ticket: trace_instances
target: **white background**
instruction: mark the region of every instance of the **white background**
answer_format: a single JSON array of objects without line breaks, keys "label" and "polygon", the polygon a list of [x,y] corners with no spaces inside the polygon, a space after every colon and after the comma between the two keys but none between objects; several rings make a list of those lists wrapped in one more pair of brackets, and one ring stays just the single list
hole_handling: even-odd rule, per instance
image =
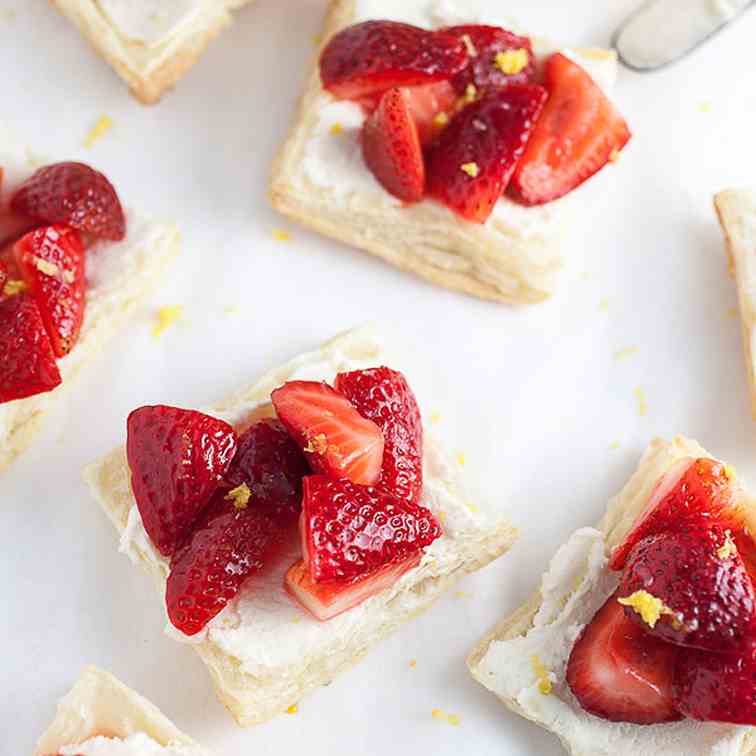
[{"label": "white background", "polygon": [[[325,0],[261,0],[249,7],[159,107],[145,108],[129,97],[123,84],[45,0],[0,3],[0,69],[3,73],[2,116],[38,153],[92,161],[111,177],[125,200],[181,223],[184,255],[148,308],[77,384],[64,411],[52,417],[42,438],[0,481],[1,646],[0,754],[27,755],[84,663],[100,663],[154,701],[182,728],[222,755],[308,753],[559,754],[556,739],[509,713],[467,674],[463,658],[485,629],[529,596],[554,550],[578,526],[593,523],[632,470],[650,437],[685,432],[736,466],[746,481],[756,486],[755,448],[737,320],[727,313],[737,303],[710,197],[716,189],[756,182],[756,68],[753,64],[754,12],[680,65],[650,76],[622,71],[617,95],[636,135],[594,198],[565,253],[569,270],[555,299],[523,310],[485,303],[429,286],[365,255],[291,226],[270,210],[265,196],[269,165],[287,131],[324,12]],[[123,440],[126,412],[148,401],[200,407],[250,381],[256,374],[354,324],[382,320],[407,354],[404,364],[425,409],[441,411],[440,431],[454,450],[465,452],[469,484],[481,501],[502,508],[523,531],[511,553],[461,585],[462,596],[452,594],[378,648],[358,668],[301,702],[299,713],[241,732],[214,698],[208,675],[196,655],[162,635],[163,612],[147,578],[117,553],[114,532],[79,480],[81,467]],[[597,2],[512,2],[511,10],[525,26],[568,44],[603,44],[636,0]],[[158,304],[185,306],[186,319],[156,342],[149,333]],[[116,127],[91,150],[82,150],[83,138],[101,114],[112,116]],[[461,717],[458,729],[430,717],[434,706]],[[634,388],[645,391],[649,413],[640,417]],[[289,244],[271,238],[276,226],[292,231]],[[616,361],[615,351],[637,345],[636,355]]]}]

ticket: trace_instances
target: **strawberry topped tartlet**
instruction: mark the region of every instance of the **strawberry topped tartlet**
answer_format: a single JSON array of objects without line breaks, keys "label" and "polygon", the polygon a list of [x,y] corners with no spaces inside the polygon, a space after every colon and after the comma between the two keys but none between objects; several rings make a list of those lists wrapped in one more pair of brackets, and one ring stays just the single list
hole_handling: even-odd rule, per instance
[{"label": "strawberry topped tartlet", "polygon": [[113,186],[105,176],[83,163],[65,162],[32,167],[21,148],[14,149],[6,139],[7,150],[0,155],[2,178],[0,202],[0,471],[28,446],[40,420],[83,365],[116,331],[130,315],[137,303],[150,291],[178,250],[178,234],[174,227],[157,224],[124,211]]},{"label": "strawberry topped tartlet", "polygon": [[468,661],[474,677],[515,711],[557,734],[571,754],[603,756],[645,753],[695,756],[751,753],[756,744],[752,725],[756,724],[756,602],[756,545],[753,540],[754,505],[738,484],[733,469],[709,456],[697,443],[678,436],[672,443],[653,441],[634,475],[613,502],[598,529],[579,529],[554,557],[537,596],[498,626],[478,645]]},{"label": "strawberry topped tartlet", "polygon": [[264,721],[293,705],[315,687],[325,684],[364,655],[370,647],[424,608],[461,575],[480,568],[507,550],[517,535],[505,521],[491,517],[467,502],[454,467],[425,433],[417,401],[404,375],[383,365],[381,350],[368,330],[349,333],[267,375],[248,390],[208,413],[162,406],[139,407],[128,418],[127,446],[86,471],[91,488],[121,534],[121,549],[153,574],[165,599],[169,636],[193,645],[211,671],[219,697],[242,726]]},{"label": "strawberry topped tartlet", "polygon": [[75,685],[59,703],[54,721],[39,740],[34,756],[210,756],[210,754],[182,732],[150,702],[105,671],[93,666],[87,666]]},{"label": "strawberry topped tartlet", "polygon": [[534,302],[546,298],[552,292],[554,274],[561,265],[557,246],[568,196],[618,156],[630,138],[629,127],[606,93],[614,78],[616,62],[612,52],[559,50],[493,22],[497,4],[476,0],[412,0],[382,3],[365,0],[334,0],[327,22],[323,46],[296,124],[274,168],[271,199],[276,208],[319,231],[352,244],[447,287],[504,302]]}]

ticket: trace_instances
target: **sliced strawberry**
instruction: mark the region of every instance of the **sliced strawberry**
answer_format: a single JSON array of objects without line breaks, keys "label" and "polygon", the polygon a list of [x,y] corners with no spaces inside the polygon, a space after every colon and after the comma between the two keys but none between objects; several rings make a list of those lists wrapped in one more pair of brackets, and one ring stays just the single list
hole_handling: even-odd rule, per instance
[{"label": "sliced strawberry", "polygon": [[224,479],[224,484],[232,490],[245,483],[251,494],[251,500],[256,506],[263,505],[275,508],[283,507],[299,513],[301,505],[302,491],[302,479],[310,473],[310,468],[300,448],[294,441],[280,422],[274,419],[264,419],[251,426],[239,436],[237,450]]},{"label": "sliced strawberry", "polygon": [[335,35],[323,51],[320,60],[320,71],[324,88],[340,99],[358,99],[399,86],[412,86],[450,79],[465,66],[467,59],[464,43],[452,35],[425,30],[408,24],[389,21],[367,21],[350,26]]},{"label": "sliced strawberry", "polygon": [[377,108],[364,124],[362,134],[362,148],[364,161],[373,174],[388,192],[407,203],[418,202],[423,198],[425,182],[425,170],[418,130],[413,119],[405,90],[395,87],[383,95]]},{"label": "sliced strawberry", "polygon": [[468,62],[465,68],[453,77],[453,84],[458,94],[465,94],[470,84],[480,91],[494,88],[501,88],[511,84],[525,84],[531,82],[535,76],[536,66],[530,39],[513,33],[496,26],[474,25],[464,25],[442,29],[446,33],[454,35],[464,42],[468,50]]},{"label": "sliced strawberry", "polygon": [[208,503],[226,472],[237,448],[236,434],[231,426],[223,421],[195,411],[159,405],[142,407],[130,413],[127,424],[127,456],[130,469],[132,490],[146,531],[153,543],[163,555],[170,556],[186,538],[199,514]]},{"label": "sliced strawberry", "polygon": [[[727,652],[741,645],[749,637],[754,616],[754,589],[749,575],[730,534],[704,519],[697,525],[692,523],[645,538],[636,545],[628,559],[617,594],[624,601],[631,601],[625,608],[625,615],[646,632],[668,642],[720,652]],[[643,604],[633,606],[632,597],[645,598],[656,604],[649,615],[643,614]]]},{"label": "sliced strawberry", "polygon": [[756,725],[756,645],[752,640],[738,651],[730,654],[717,654],[695,649],[681,649],[675,671],[673,689],[674,702],[680,712],[691,719],[747,725]]},{"label": "sliced strawberry", "polygon": [[415,396],[402,373],[384,367],[380,367],[338,374],[335,381],[335,388],[355,406],[361,415],[375,422],[381,430],[385,441],[381,476],[376,485],[399,497],[415,503],[419,502],[423,485],[423,428],[419,409]]},{"label": "sliced strawberry", "polygon": [[480,224],[486,221],[508,183],[546,99],[546,91],[541,87],[533,85],[510,85],[504,89],[494,90],[457,113],[429,151],[427,159],[427,192],[466,219]]},{"label": "sliced strawberry", "polygon": [[43,226],[22,237],[14,246],[14,255],[20,272],[29,290],[36,300],[57,357],[62,357],[69,353],[78,339],[84,316],[86,283],[84,246],[79,231],[64,225]]},{"label": "sliced strawberry", "polygon": [[626,122],[600,88],[583,68],[559,52],[549,57],[545,67],[545,85],[549,93],[549,98],[513,177],[510,189],[513,198],[527,205],[537,205],[552,201],[568,193],[584,182],[617,156],[631,137],[631,133]]},{"label": "sliced strawberry", "polygon": [[734,487],[723,463],[707,458],[694,459],[685,457],[672,466],[657,483],[644,509],[623,542],[615,548],[609,564],[610,570],[622,570],[630,552],[641,539],[657,533],[683,526],[689,519],[696,523],[703,519],[715,523],[721,523],[723,527],[738,531],[740,515],[735,504]]},{"label": "sliced strawberry", "polygon": [[582,632],[572,648],[566,671],[566,680],[571,690],[585,711],[607,720],[640,724],[649,724],[674,721],[682,718],[672,702],[672,682],[678,649],[647,634],[627,618],[615,594],[609,598]]},{"label": "sliced strawberry", "polygon": [[62,380],[55,360],[55,356],[38,307],[33,298],[24,292],[0,300],[0,403],[6,402],[48,392],[60,385]]},{"label": "sliced strawberry", "polygon": [[18,215],[30,217],[49,224],[62,223],[97,237],[117,241],[125,238],[126,226],[123,210],[115,189],[105,176],[85,164],[73,162],[66,162],[50,165],[39,169],[17,189],[11,200],[11,210]]},{"label": "sliced strawberry", "polygon": [[303,549],[303,557],[314,583],[338,581],[347,582],[370,574],[387,565],[405,561],[409,556],[416,554],[442,535],[441,529],[432,513],[427,509],[374,488],[355,485],[346,480],[336,480],[320,475],[305,478],[300,529]]},{"label": "sliced strawberry", "polygon": [[360,604],[367,599],[390,587],[405,573],[419,564],[422,555],[418,552],[401,562],[389,564],[369,575],[346,582],[338,581],[314,583],[306,566],[301,560],[290,567],[286,574],[284,584],[289,594],[317,619],[321,621],[326,621]]},{"label": "sliced strawberry", "polygon": [[356,484],[373,485],[380,477],[384,446],[384,440],[379,427],[374,422],[362,417],[347,399],[325,383],[309,381],[291,381],[272,392],[271,398],[279,418],[293,438],[304,450],[313,469],[335,478],[347,478]]},{"label": "sliced strawberry", "polygon": [[195,635],[235,597],[246,580],[272,566],[296,533],[296,512],[291,508],[266,504],[252,499],[243,503],[221,490],[214,497],[195,525],[189,538],[173,555],[166,587],[166,606],[170,622],[185,635]]}]

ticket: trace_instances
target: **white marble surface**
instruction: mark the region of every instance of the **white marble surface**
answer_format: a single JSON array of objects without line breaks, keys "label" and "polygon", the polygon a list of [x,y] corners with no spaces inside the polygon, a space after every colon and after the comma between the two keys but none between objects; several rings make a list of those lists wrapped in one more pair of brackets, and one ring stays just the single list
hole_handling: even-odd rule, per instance
[{"label": "white marble surface", "polygon": [[[310,754],[405,753],[556,756],[562,751],[554,738],[507,712],[467,675],[463,657],[486,628],[529,596],[555,549],[576,527],[594,523],[653,435],[685,432],[737,466],[741,476],[756,487],[756,435],[750,419],[737,321],[727,313],[737,304],[710,201],[715,189],[756,182],[753,124],[756,113],[756,70],[746,70],[756,22],[753,11],[682,65],[648,76],[622,71],[616,95],[636,132],[609,185],[565,251],[571,263],[559,294],[548,304],[518,310],[484,303],[434,288],[349,249],[307,233],[276,217],[265,201],[270,161],[289,124],[323,16],[324,0],[257,0],[159,106],[145,109],[128,96],[122,83],[45,0],[0,0],[0,70],[5,71],[1,116],[41,154],[90,160],[108,173],[128,202],[181,222],[185,253],[169,280],[124,336],[77,385],[67,410],[53,417],[38,444],[0,481],[0,559],[4,696],[0,696],[1,753],[27,754],[85,662],[100,663],[153,700],[185,730],[225,756],[292,753],[306,745]],[[398,338],[406,369],[425,405],[442,413],[439,431],[465,457],[471,485],[481,499],[506,510],[524,534],[512,552],[374,651],[359,667],[301,703],[298,713],[246,732],[238,730],[215,699],[200,659],[162,634],[162,612],[151,585],[117,550],[112,528],[89,497],[78,475],[81,467],[123,439],[125,413],[138,404],[159,401],[194,407],[224,396],[257,373],[358,322],[383,319]],[[568,44],[604,44],[635,1],[553,3],[537,0],[510,5],[524,25]],[[186,319],[156,342],[150,333],[157,305],[181,303]],[[91,151],[81,141],[102,113],[116,125]],[[461,717],[456,728],[430,717],[435,706]],[[292,231],[289,243],[274,241],[271,230],[280,227]],[[649,412],[640,417],[635,387],[644,390]],[[636,345],[638,352],[618,361],[614,353]]]}]

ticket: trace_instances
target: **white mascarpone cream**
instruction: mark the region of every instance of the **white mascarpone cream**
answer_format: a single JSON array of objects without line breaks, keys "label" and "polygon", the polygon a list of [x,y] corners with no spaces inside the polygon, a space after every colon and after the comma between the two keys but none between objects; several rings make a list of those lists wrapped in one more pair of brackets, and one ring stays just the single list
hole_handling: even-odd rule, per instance
[{"label": "white mascarpone cream", "polygon": [[[400,207],[402,203],[382,187],[364,163],[360,143],[360,132],[366,116],[358,104],[347,101],[337,101],[324,90],[318,99],[316,121],[304,149],[301,175],[312,184],[332,192],[341,203],[364,202],[366,197],[374,204],[386,207]],[[376,19],[399,21],[427,28],[469,23],[482,23],[500,25],[523,33],[502,10],[502,4],[483,0],[467,0],[463,3],[450,0],[422,0],[418,2],[403,0],[356,0],[354,22]],[[487,224],[491,229],[526,238],[532,235],[548,235],[562,224],[562,207],[573,200],[574,192],[561,199],[538,207],[525,207],[504,197],[499,200]],[[612,89],[616,75],[616,60],[580,55],[565,49],[564,53],[584,67],[604,91],[608,92]],[[432,210],[440,221],[456,217],[448,208],[430,200],[421,202],[426,213]],[[533,38],[534,49],[540,58],[557,50],[553,46]]]},{"label": "white mascarpone cream", "polygon": [[[285,572],[300,556],[299,543],[294,538],[289,550],[264,576],[253,576],[245,582],[240,593],[203,631],[189,638],[167,623],[165,632],[175,639],[189,643],[212,640],[222,651],[240,661],[244,673],[253,674],[270,673],[271,668],[292,666],[335,639],[349,637],[351,628],[357,624],[368,606],[375,602],[373,598],[326,622],[318,622],[289,597],[283,586]],[[451,565],[460,566],[447,547],[450,537],[463,531],[481,528],[484,515],[476,513],[460,502],[467,501],[458,479],[458,467],[442,455],[427,434],[424,464],[424,489],[421,503],[432,511],[441,522],[444,535],[426,549],[419,569],[430,567],[442,572]],[[137,564],[141,563],[140,552],[153,561],[164,564],[145,531],[136,505],[131,506],[127,526],[121,536],[121,549]],[[332,353],[329,359],[314,363],[310,354],[289,380],[333,380],[337,372],[373,366],[354,361],[344,356]],[[273,415],[272,405],[267,402],[239,406],[233,413],[215,414],[233,424],[248,423],[251,416]],[[397,581],[391,589],[393,608],[385,608],[387,616],[396,612],[398,603],[410,598],[404,588],[411,579],[414,571],[410,571]]]},{"label": "white mascarpone cream", "polygon": [[[647,726],[610,722],[585,713],[572,695],[565,681],[566,665],[575,640],[600,607],[617,587],[617,577],[607,569],[606,546],[601,532],[590,527],[575,532],[556,554],[542,580],[541,590],[543,602],[534,619],[531,628],[523,635],[509,640],[493,641],[480,663],[478,678],[495,694],[515,702],[521,714],[555,733],[575,753],[597,756],[633,756],[652,753],[658,756],[738,756],[749,728],[685,720],[677,723]],[[553,687],[550,694],[542,694],[532,660],[536,655],[548,672]]]},{"label": "white mascarpone cream", "polygon": [[201,756],[202,752],[195,748],[181,745],[167,746],[162,745],[144,733],[136,733],[124,738],[112,738],[101,736],[94,737],[75,745],[64,746],[59,749],[59,756]]}]

